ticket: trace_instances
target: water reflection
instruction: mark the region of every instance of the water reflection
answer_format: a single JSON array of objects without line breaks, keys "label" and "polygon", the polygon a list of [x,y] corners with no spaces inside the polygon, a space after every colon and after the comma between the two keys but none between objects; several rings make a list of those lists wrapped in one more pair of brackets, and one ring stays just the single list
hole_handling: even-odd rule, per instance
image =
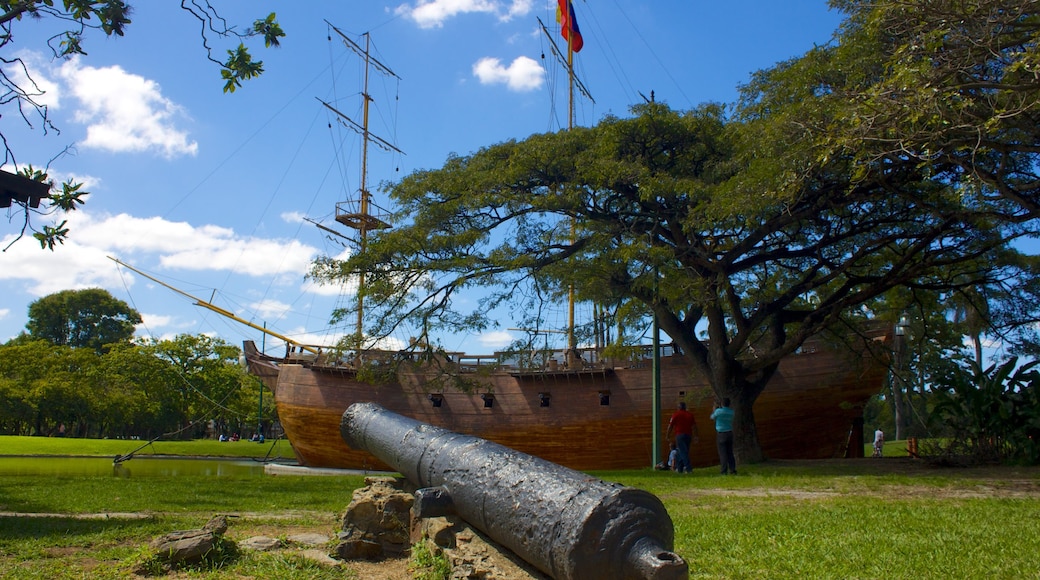
[{"label": "water reflection", "polygon": [[183,476],[262,476],[264,472],[263,463],[250,460],[214,459],[198,459],[136,458],[116,464],[109,458],[51,457],[0,457],[0,476],[8,475],[59,476],[108,476],[126,478],[168,477]]}]

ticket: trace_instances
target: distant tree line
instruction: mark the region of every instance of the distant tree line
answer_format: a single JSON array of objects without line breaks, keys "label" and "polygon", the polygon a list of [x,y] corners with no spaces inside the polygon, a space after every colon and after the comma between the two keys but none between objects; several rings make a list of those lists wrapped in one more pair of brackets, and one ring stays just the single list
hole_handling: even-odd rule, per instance
[{"label": "distant tree line", "polygon": [[[141,322],[140,314],[102,289],[63,291],[40,299],[29,306],[28,331],[0,346],[0,434],[47,436],[63,434],[76,437],[149,439],[161,436],[186,439],[240,432],[247,435],[257,429],[261,385],[239,365],[240,349],[217,338],[183,334],[168,340],[133,340],[134,324]],[[263,417],[270,421],[274,412],[269,397],[264,397]]]}]

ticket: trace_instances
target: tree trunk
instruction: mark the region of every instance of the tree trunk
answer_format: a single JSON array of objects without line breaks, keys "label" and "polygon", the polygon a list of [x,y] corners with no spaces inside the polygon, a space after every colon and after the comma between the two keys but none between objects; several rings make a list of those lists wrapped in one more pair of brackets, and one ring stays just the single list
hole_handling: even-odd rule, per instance
[{"label": "tree trunk", "polygon": [[973,344],[974,350],[975,361],[979,368],[983,368],[983,349],[982,345],[981,336],[979,333],[974,333],[971,338]]},{"label": "tree trunk", "polygon": [[757,428],[754,416],[753,405],[761,389],[753,390],[744,388],[740,390],[736,397],[730,397],[734,413],[734,452],[738,465],[753,463],[760,463],[766,459],[762,451],[757,432]]},{"label": "tree trunk", "polygon": [[895,432],[895,440],[903,440],[905,436],[904,430],[906,411],[906,405],[904,400],[905,384],[904,370],[907,348],[907,341],[905,336],[897,333],[894,342],[894,355],[893,366],[890,370],[891,378],[890,382],[893,396]]}]

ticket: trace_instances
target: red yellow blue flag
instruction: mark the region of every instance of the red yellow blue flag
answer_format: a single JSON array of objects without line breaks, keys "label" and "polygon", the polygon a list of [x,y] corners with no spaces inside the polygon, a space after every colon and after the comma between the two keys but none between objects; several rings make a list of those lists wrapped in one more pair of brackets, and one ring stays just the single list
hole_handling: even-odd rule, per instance
[{"label": "red yellow blue flag", "polygon": [[567,40],[574,53],[579,52],[583,46],[583,40],[576,19],[572,0],[558,0],[557,19],[561,26],[561,35]]}]

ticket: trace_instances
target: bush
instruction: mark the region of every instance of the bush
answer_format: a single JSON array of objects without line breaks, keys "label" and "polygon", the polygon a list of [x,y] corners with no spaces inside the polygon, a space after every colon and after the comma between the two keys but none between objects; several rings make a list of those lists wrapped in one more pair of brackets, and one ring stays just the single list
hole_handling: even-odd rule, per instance
[{"label": "bush", "polygon": [[946,377],[944,387],[936,389],[937,402],[931,416],[933,423],[938,424],[948,436],[936,452],[940,458],[946,460],[965,460],[972,463],[986,463],[990,462],[1034,464],[1040,461],[1040,373],[1035,369],[1038,361],[1032,361],[1019,367],[1017,356],[999,366],[995,364],[984,370],[973,362],[967,367],[958,367]]}]

